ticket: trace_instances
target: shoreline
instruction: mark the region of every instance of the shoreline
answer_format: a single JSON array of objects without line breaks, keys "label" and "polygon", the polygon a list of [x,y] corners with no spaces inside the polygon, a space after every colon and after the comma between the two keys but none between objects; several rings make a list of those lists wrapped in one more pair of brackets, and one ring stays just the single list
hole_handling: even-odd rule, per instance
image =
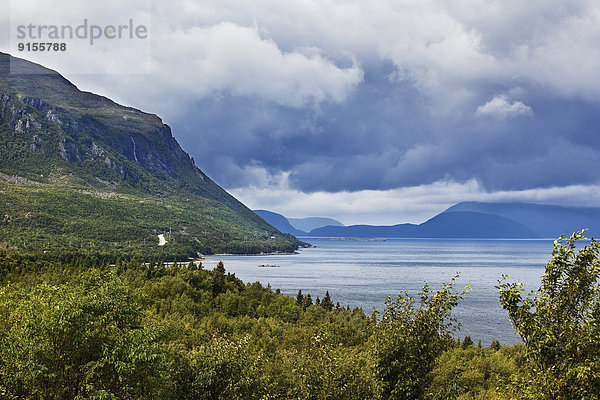
[{"label": "shoreline", "polygon": [[220,253],[208,255],[204,255],[200,260],[204,259],[207,257],[220,257],[225,256],[223,257],[236,256],[250,256],[248,257],[257,256],[261,256],[284,255],[296,255],[300,254],[299,250],[296,250],[292,252],[280,252],[276,251],[276,252],[253,253],[246,253],[242,254],[238,253]]}]

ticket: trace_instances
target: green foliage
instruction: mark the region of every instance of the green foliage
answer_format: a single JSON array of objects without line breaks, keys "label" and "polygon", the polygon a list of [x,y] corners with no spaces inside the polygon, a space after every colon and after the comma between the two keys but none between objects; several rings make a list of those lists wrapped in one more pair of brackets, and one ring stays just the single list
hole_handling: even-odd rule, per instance
[{"label": "green foliage", "polygon": [[266,365],[268,378],[265,383],[268,395],[264,398],[291,399],[379,399],[377,386],[372,375],[372,363],[367,353],[360,348],[349,348],[336,343],[335,337],[324,331],[311,337],[306,349],[302,351],[296,348],[283,349],[279,350],[273,362]]},{"label": "green foliage", "polygon": [[415,308],[416,299],[403,292],[395,299],[389,297],[386,302],[386,309],[371,339],[375,364],[375,372],[384,399],[416,399],[423,398],[427,383],[427,376],[434,367],[435,359],[453,344],[452,334],[455,320],[451,316],[452,309],[467,291],[455,292],[453,288],[457,275],[447,284],[442,285],[440,290],[431,292],[426,282],[420,294],[420,306]]},{"label": "green foliage", "polygon": [[45,255],[41,258],[0,252],[0,373],[0,398],[52,399],[73,398],[150,398],[161,399],[204,398],[208,399],[317,398],[374,398],[375,383],[370,362],[364,346],[372,330],[372,321],[361,312],[342,309],[328,311],[321,307],[298,305],[296,299],[279,294],[257,283],[245,284],[219,264],[211,271],[199,265],[174,265],[157,262],[119,261],[113,266],[94,257],[60,256]]},{"label": "green foliage", "polygon": [[156,341],[160,335],[160,328],[150,324],[143,326],[141,322],[142,313],[136,303],[137,294],[123,283],[114,273],[103,273],[93,270],[78,277],[79,282],[73,284],[53,285],[41,283],[29,290],[10,285],[0,288],[0,305],[2,322],[0,326],[0,346],[2,357],[0,363],[0,379],[7,397],[38,399],[88,398],[146,398],[151,393],[161,393],[164,383],[159,373],[163,355]]},{"label": "green foliage", "polygon": [[265,392],[261,384],[261,369],[263,362],[262,357],[254,355],[251,348],[249,336],[239,340],[233,341],[214,338],[208,342],[190,351],[177,352],[174,378],[175,382],[173,396],[177,399],[183,399],[187,398],[213,400],[220,399],[260,399]]},{"label": "green foliage", "polygon": [[563,236],[555,242],[552,258],[547,265],[539,289],[523,297],[523,288],[517,283],[508,283],[505,276],[499,285],[501,305],[507,310],[512,323],[524,342],[527,358],[530,363],[535,386],[541,396],[550,399],[600,399],[600,264],[598,257],[600,242],[594,240],[576,252],[576,241],[584,239],[583,231],[575,233],[565,241]]},{"label": "green foliage", "polygon": [[435,366],[429,376],[430,383],[427,389],[427,399],[437,400],[452,399],[470,400],[505,399],[515,399],[519,393],[515,388],[513,380],[517,377],[523,375],[522,367],[519,363],[523,350],[520,346],[504,347],[498,350],[491,347],[484,349],[480,349],[473,346],[454,348],[445,352],[436,359]]}]

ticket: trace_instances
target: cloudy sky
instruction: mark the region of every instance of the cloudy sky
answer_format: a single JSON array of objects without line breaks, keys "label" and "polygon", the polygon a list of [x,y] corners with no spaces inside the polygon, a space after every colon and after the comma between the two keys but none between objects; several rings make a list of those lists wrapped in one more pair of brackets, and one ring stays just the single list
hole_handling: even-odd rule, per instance
[{"label": "cloudy sky", "polygon": [[[100,10],[94,2],[12,0],[11,15],[0,16],[4,32],[0,50],[9,51],[15,22],[27,18],[35,23],[62,23],[66,17],[144,20],[152,27],[148,53],[133,52],[127,40],[109,43],[119,57],[100,57],[102,46],[83,54],[68,53],[43,61],[48,66],[60,70],[82,90],[94,91],[131,106],[160,115],[201,169],[250,207],[268,209],[291,217],[330,216],[347,224],[362,223],[385,224],[421,222],[457,202],[471,200],[600,206],[600,3],[596,0],[585,1],[383,0],[379,1],[345,0],[199,0],[102,2]],[[35,60],[35,55],[17,53],[12,54]]]}]

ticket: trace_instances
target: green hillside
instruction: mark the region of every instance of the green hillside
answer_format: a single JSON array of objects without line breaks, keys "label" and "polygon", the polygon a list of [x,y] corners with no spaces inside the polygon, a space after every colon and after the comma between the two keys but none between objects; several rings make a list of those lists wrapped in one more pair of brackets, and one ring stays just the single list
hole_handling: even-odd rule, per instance
[{"label": "green hillside", "polygon": [[[0,246],[23,251],[45,251],[64,250],[143,257],[170,255],[180,258],[213,253],[253,253],[295,250],[299,242],[291,236],[281,234],[208,178],[181,148],[173,136],[169,127],[157,116],[117,104],[106,98],[79,90],[59,74],[35,64],[0,53]],[[159,247],[158,234],[166,234],[167,244]]]}]

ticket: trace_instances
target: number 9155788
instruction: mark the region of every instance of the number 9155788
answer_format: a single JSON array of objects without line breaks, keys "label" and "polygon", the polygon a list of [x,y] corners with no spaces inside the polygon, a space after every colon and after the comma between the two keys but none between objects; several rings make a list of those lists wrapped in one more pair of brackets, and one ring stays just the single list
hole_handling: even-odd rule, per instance
[{"label": "number 9155788", "polygon": [[34,42],[32,43],[28,42],[26,43],[18,43],[17,47],[19,51],[26,51],[43,52],[47,51],[48,52],[52,51],[56,52],[61,51],[67,51],[67,43],[42,43],[44,42],[38,43]]}]

